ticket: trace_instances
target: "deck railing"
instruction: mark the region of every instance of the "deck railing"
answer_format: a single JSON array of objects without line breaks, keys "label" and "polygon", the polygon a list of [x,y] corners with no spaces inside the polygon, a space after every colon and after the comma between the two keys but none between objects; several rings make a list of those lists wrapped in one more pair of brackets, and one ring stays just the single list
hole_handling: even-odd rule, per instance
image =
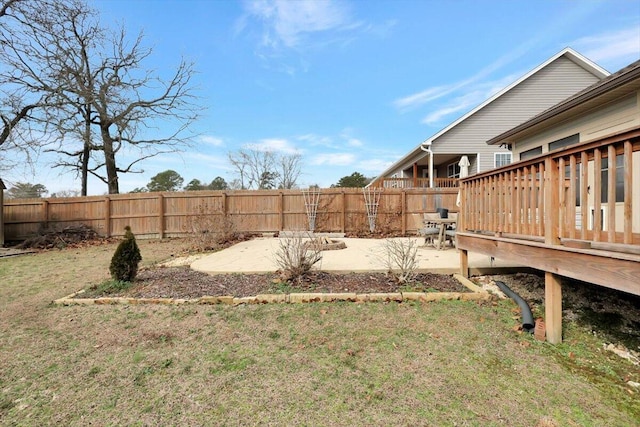
[{"label": "deck railing", "polygon": [[[383,178],[372,185],[377,187],[392,188],[429,188],[429,178]],[[459,179],[455,178],[434,178],[434,188],[457,188]]]},{"label": "deck railing", "polygon": [[640,246],[640,128],[625,133],[591,142],[583,145],[554,152],[461,180],[462,213],[460,226],[462,230],[500,235],[513,234],[551,244],[560,244],[564,241],[579,240],[590,242],[600,242]]}]

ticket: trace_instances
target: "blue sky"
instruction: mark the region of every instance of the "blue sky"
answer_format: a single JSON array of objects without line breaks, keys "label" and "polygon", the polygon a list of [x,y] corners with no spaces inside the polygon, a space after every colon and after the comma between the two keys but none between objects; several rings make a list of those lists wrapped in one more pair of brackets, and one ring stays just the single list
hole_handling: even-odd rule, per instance
[{"label": "blue sky", "polygon": [[[372,177],[430,136],[568,45],[612,72],[640,58],[640,2],[634,0],[580,1],[306,1],[94,0],[105,25],[124,23],[132,37],[143,29],[146,44],[155,50],[146,64],[162,73],[178,64],[181,57],[194,61],[198,72],[196,81],[205,111],[193,128],[196,134],[192,147],[180,155],[155,157],[140,164],[145,173],[120,176],[121,193],[147,184],[150,177],[169,168],[178,171],[187,182],[195,177],[207,182],[220,175],[230,182],[234,177],[226,153],[246,146],[302,155],[304,172],[299,181],[301,188],[315,183],[325,187],[356,171]],[[80,187],[73,174],[51,170],[44,155],[36,177],[27,172],[7,176],[8,181],[43,182],[51,192]],[[105,194],[106,185],[93,180],[89,185],[90,194]]]}]

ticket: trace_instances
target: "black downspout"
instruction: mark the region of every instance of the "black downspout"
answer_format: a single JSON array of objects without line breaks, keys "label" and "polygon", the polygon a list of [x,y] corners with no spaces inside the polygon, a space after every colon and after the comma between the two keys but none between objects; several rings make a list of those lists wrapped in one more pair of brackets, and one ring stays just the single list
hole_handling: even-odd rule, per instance
[{"label": "black downspout", "polygon": [[505,283],[500,281],[495,281],[496,284],[500,289],[503,292],[517,303],[521,310],[522,316],[522,327],[524,331],[529,333],[533,333],[535,326],[535,324],[531,310],[526,301],[521,297],[510,289]]}]

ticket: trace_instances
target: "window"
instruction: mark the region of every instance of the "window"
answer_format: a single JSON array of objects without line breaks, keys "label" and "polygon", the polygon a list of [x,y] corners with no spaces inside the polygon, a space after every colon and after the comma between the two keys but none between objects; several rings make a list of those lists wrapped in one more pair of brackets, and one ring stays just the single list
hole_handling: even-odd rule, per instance
[{"label": "window", "polygon": [[542,147],[536,147],[538,148],[531,149],[520,153],[520,160],[525,160],[536,156],[542,154]]},{"label": "window", "polygon": [[[616,156],[616,170],[615,174],[616,184],[615,183],[616,191],[616,198],[615,202],[624,202],[624,157],[621,155]],[[608,158],[602,158],[601,181],[601,203],[608,203]]]},{"label": "window", "polygon": [[512,153],[508,152],[509,153],[495,153],[494,156],[494,167],[496,168],[504,166],[510,164],[512,161]]},{"label": "window", "polygon": [[569,146],[579,142],[579,134],[575,134],[549,143],[549,151],[551,151]]},{"label": "window", "polygon": [[459,178],[460,176],[460,167],[457,161],[456,163],[449,164],[447,168],[447,176],[450,178]]}]

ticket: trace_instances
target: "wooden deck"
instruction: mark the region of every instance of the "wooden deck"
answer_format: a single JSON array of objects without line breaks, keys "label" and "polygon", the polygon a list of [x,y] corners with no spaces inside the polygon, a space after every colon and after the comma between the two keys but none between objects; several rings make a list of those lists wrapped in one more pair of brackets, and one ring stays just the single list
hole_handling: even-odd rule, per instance
[{"label": "wooden deck", "polygon": [[631,131],[564,150],[554,152],[461,180],[461,205],[457,239],[458,247],[461,251],[461,272],[466,275],[468,270],[468,251],[483,253],[501,259],[518,262],[546,272],[546,316],[547,340],[556,343],[561,341],[561,281],[563,277],[585,281],[640,296],[640,182],[637,171],[640,167],[640,128]]}]

